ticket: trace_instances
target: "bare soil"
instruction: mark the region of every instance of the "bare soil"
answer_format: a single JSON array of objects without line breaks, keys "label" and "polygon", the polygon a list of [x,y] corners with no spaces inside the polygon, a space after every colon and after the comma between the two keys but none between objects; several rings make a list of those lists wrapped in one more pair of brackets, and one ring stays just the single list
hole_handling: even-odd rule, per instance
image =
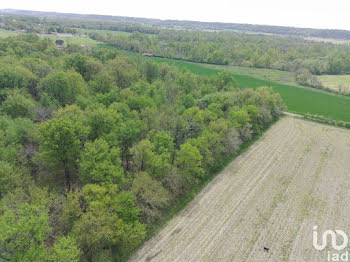
[{"label": "bare soil", "polygon": [[134,255],[129,261],[136,262],[146,261],[150,262],[229,261],[327,261],[327,251],[332,249],[330,244],[324,251],[317,251],[312,244],[312,232],[314,224],[318,226],[320,235],[327,229],[341,229],[350,235],[350,131],[322,125],[286,116],[269,129],[262,138],[249,148],[250,149],[228,165],[211,183],[207,185],[193,201],[142,247]]}]

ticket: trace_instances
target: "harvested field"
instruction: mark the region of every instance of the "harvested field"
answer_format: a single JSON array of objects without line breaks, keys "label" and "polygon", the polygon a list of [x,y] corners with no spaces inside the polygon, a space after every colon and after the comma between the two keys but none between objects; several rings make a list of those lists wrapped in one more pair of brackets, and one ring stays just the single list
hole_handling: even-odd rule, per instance
[{"label": "harvested field", "polygon": [[[314,249],[312,243],[313,226],[318,225],[319,236],[327,229],[341,229],[349,235],[350,231],[350,131],[292,118],[286,116],[267,131],[264,136],[247,151],[229,165],[209,184],[201,192],[193,201],[140,249],[129,261],[136,262],[146,261],[150,262],[227,261],[327,261],[327,250],[333,250],[330,244],[322,252]],[[269,252],[263,249],[268,246]]]}]

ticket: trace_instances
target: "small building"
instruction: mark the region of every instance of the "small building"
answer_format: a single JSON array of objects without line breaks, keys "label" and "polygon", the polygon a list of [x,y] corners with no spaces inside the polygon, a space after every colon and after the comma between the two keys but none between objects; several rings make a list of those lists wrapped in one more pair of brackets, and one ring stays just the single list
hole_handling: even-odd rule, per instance
[{"label": "small building", "polygon": [[151,53],[143,53],[144,56],[153,57],[155,57],[155,55]]},{"label": "small building", "polygon": [[59,37],[73,37],[74,35],[70,33],[57,33],[56,35]]}]

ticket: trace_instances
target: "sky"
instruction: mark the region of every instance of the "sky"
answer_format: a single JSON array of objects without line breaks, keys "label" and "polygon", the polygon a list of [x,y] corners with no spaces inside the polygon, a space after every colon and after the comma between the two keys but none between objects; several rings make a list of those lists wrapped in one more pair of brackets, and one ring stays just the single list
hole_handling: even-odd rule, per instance
[{"label": "sky", "polygon": [[350,0],[334,0],[330,1],[318,0],[215,0],[208,1],[206,0],[174,0],[170,1],[164,0],[101,0],[95,1],[83,0],[14,0],[8,1],[0,1],[0,9],[16,9],[88,14],[97,14],[138,17],[168,19],[201,21],[242,23],[272,25],[303,27],[335,29],[345,29],[350,30]]}]

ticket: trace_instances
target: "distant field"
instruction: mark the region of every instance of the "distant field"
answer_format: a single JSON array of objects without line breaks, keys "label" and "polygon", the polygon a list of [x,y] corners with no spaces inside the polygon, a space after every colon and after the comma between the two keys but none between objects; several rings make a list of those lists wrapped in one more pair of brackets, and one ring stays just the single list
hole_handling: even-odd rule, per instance
[{"label": "distant field", "polygon": [[202,66],[215,69],[221,70],[225,70],[234,73],[232,74],[247,75],[257,78],[269,81],[278,82],[286,84],[298,85],[295,80],[295,74],[292,72],[285,71],[272,69],[256,68],[255,68],[236,66],[214,65],[208,64],[201,64]]},{"label": "distant field", "polygon": [[19,34],[16,32],[10,31],[8,30],[0,29],[0,37],[6,37],[13,36]]},{"label": "distant field", "polygon": [[323,76],[318,76],[318,78],[325,87],[341,92],[350,93],[350,75],[321,75]]},{"label": "distant field", "polygon": [[[209,184],[200,192],[194,200],[141,248],[134,255],[128,262],[162,262],[166,261],[183,262],[258,261],[274,261],[278,262],[289,261],[327,261],[327,249],[319,251],[313,248],[312,241],[313,226],[317,224],[319,235],[326,229],[339,229],[350,233],[350,191],[350,181],[348,171],[350,167],[350,131],[290,118],[284,118],[278,122],[257,142],[246,152],[230,164]],[[269,252],[264,252],[264,247],[269,247]]]},{"label": "distant field", "polygon": [[86,34],[95,32],[100,34],[105,35],[109,34],[118,36],[123,35],[128,35],[131,33],[120,31],[103,30],[87,29],[79,29],[78,31],[81,33]]},{"label": "distant field", "polygon": [[38,35],[41,37],[46,37],[51,39],[54,41],[58,39],[64,40],[65,44],[65,45],[70,44],[78,44],[78,45],[82,44],[93,47],[97,46],[100,42],[92,39],[88,37],[73,37],[75,36],[69,37],[61,37],[54,35]]}]

